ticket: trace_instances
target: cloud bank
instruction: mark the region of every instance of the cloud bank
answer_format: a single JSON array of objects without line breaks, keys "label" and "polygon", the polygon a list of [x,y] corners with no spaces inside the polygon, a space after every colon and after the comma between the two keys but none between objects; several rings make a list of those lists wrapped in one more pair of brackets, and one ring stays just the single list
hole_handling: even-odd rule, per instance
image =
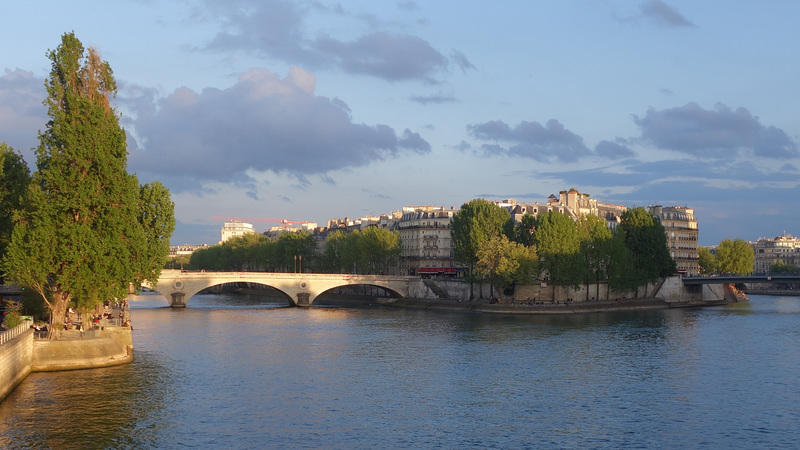
[{"label": "cloud bank", "polygon": [[399,156],[404,152],[426,153],[431,151],[430,144],[418,134],[407,129],[398,134],[392,127],[382,124],[373,125],[353,123],[349,109],[343,101],[315,95],[315,75],[298,68],[292,68],[289,75],[283,79],[266,69],[253,69],[240,75],[237,84],[227,89],[208,88],[199,93],[187,88],[181,88],[149,105],[139,105],[136,118],[129,123],[134,128],[130,149],[130,165],[132,169],[159,175],[172,176],[182,173],[207,180],[230,182],[246,178],[246,170],[288,173],[298,177],[357,167]]},{"label": "cloud bank", "polygon": [[[316,2],[309,8],[301,3],[276,0],[267,0],[254,3],[246,2],[227,2],[223,5],[213,0],[205,4],[210,13],[199,13],[220,24],[221,29],[203,48],[219,52],[244,51],[318,70],[330,68],[353,74],[375,77],[392,82],[414,80],[437,84],[437,76],[446,71],[451,64],[463,71],[475,68],[464,53],[452,50],[449,58],[425,40],[412,34],[379,30],[366,32],[352,39],[341,39],[321,30],[312,36],[305,31],[310,9],[316,13],[326,15],[349,16],[342,6],[326,7]],[[376,26],[374,17],[359,17],[358,21],[372,27]],[[414,11],[410,3],[402,3],[397,8],[406,12]]]}]

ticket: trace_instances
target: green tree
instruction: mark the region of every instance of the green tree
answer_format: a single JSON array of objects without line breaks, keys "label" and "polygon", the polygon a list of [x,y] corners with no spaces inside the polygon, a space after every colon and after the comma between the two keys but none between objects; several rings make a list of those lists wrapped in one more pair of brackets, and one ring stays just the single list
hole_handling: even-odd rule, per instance
[{"label": "green tree", "polygon": [[747,275],[753,273],[754,263],[754,253],[753,249],[746,241],[737,238],[733,240],[729,239],[725,239],[719,243],[716,253],[716,257],[717,267],[720,272]]},{"label": "green tree", "polygon": [[161,183],[157,181],[141,186],[139,193],[139,204],[138,219],[145,235],[145,242],[138,255],[139,268],[133,281],[138,286],[145,280],[158,280],[162,269],[167,261],[169,254],[170,238],[175,228],[174,206],[168,189]]},{"label": "green tree", "polygon": [[669,252],[667,245],[664,227],[657,221],[649,211],[642,207],[628,209],[622,216],[621,226],[625,233],[626,245],[630,253],[633,265],[633,280],[637,287],[656,281],[660,277],[671,275],[675,273],[676,265]]},{"label": "green tree", "polygon": [[793,265],[788,264],[781,261],[778,261],[770,265],[769,273],[773,274],[777,274],[786,273],[795,274],[800,273],[800,267]]},{"label": "green tree", "polygon": [[194,270],[225,271],[232,270],[229,264],[225,249],[220,245],[213,245],[206,248],[198,249],[191,254],[190,263],[190,267]]},{"label": "green tree", "polygon": [[281,234],[273,244],[275,248],[275,257],[280,267],[283,267],[286,272],[310,272],[315,263],[316,251],[316,242],[312,234],[306,231],[300,231],[298,232],[288,232]]},{"label": "green tree", "polygon": [[346,273],[352,268],[345,265],[345,250],[347,234],[344,230],[335,230],[327,234],[324,244],[322,258],[322,266],[324,271],[331,273]]},{"label": "green tree", "polygon": [[126,134],[120,126],[118,114],[111,105],[111,99],[116,93],[116,85],[111,68],[93,48],[86,50],[73,33],[66,33],[56,50],[47,52],[53,66],[46,84],[48,96],[45,101],[50,119],[39,137],[40,144],[36,150],[37,167],[26,195],[25,208],[15,226],[4,265],[7,273],[14,281],[37,292],[52,312],[52,330],[58,330],[63,321],[67,305],[73,299],[79,310],[89,311],[108,299],[125,297],[130,283],[138,288],[138,282],[159,270],[164,261],[157,256],[159,245],[148,248],[148,239],[156,235],[163,239],[169,227],[152,230],[145,230],[148,215],[139,215],[139,208],[144,206],[137,178],[127,173]]},{"label": "green tree", "polygon": [[711,274],[717,272],[716,262],[716,258],[709,248],[705,247],[698,247],[699,269],[700,273],[706,275]]},{"label": "green tree", "polygon": [[581,238],[576,224],[568,215],[558,212],[552,211],[539,214],[536,219],[535,243],[541,262],[540,269],[545,273],[551,281],[562,286],[577,287],[585,280],[583,276],[585,266],[580,254]]},{"label": "green tree", "polygon": [[498,297],[501,297],[505,289],[515,283],[524,284],[529,284],[536,270],[537,256],[535,247],[528,247],[516,242],[512,242],[504,235],[499,235],[483,243],[478,251],[478,260],[476,264],[476,271],[490,280],[492,288],[497,290]]},{"label": "green tree", "polygon": [[[476,199],[462,205],[459,211],[451,221],[451,236],[454,249],[455,260],[468,266],[471,275],[478,260],[478,251],[484,243],[502,234],[507,223],[511,220],[509,212],[492,203],[482,199]],[[470,299],[474,298],[472,282],[472,278],[470,275]]]},{"label": "green tree", "polygon": [[[584,284],[588,285],[592,283],[598,283],[596,296],[599,296],[599,281],[608,279],[608,268],[611,262],[610,258],[612,234],[605,220],[597,216],[588,214],[580,217],[576,223],[579,236],[581,241],[580,248],[580,252],[584,270]],[[586,294],[588,300],[589,292],[587,287]]]},{"label": "green tree", "polygon": [[506,226],[507,230],[506,234],[512,242],[516,242],[529,247],[535,246],[535,233],[536,217],[531,214],[524,214],[520,220],[520,223],[514,225],[510,219],[507,223],[511,226]]},{"label": "green tree", "polygon": [[634,262],[626,243],[626,235],[623,227],[616,227],[612,232],[612,237],[609,243],[609,263],[607,267],[608,281],[609,288],[620,290],[632,290],[639,286],[635,273],[634,266]]},{"label": "green tree", "polygon": [[375,226],[371,226],[361,230],[358,234],[357,244],[361,258],[361,273],[370,274],[378,274],[395,273],[399,262],[400,250],[401,252],[400,244],[399,233]]},{"label": "green tree", "polygon": [[[11,239],[14,223],[14,214],[22,208],[22,203],[30,181],[30,172],[27,164],[20,154],[15,151],[4,142],[0,142],[0,261],[4,258]],[[4,283],[4,273],[0,269],[0,284]]]}]

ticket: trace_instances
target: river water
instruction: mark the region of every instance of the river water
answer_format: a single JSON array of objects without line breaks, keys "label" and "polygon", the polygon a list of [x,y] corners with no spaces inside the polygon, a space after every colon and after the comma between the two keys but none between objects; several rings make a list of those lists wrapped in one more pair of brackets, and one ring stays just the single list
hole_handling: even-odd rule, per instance
[{"label": "river water", "polygon": [[192,298],[185,310],[173,310],[155,296],[132,302],[135,362],[120,367],[68,372],[31,374],[0,406],[0,447],[7,448],[522,448],[770,448],[800,447],[800,297],[753,296],[750,302],[723,307],[562,316],[501,316],[466,313],[399,310],[380,307],[350,308],[285,308],[256,297],[237,295],[202,295]]}]

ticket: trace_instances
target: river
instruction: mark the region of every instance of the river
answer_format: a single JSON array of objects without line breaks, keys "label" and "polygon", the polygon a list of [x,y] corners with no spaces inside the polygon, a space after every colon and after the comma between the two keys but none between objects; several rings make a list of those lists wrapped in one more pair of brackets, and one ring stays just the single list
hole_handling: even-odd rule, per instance
[{"label": "river", "polygon": [[557,316],[508,316],[390,309],[382,307],[346,308],[331,307],[285,308],[256,297],[241,295],[198,295],[182,310],[173,310],[153,296],[132,303],[135,361],[125,366],[82,371],[31,374],[0,406],[0,445],[4,448],[529,448],[752,448],[799,447],[800,441],[800,297],[753,296],[750,302],[721,307]]}]

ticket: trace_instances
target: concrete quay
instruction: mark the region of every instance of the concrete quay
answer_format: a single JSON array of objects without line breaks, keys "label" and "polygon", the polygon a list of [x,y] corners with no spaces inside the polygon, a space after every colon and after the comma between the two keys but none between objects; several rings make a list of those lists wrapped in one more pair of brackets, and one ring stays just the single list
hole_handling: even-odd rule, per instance
[{"label": "concrete quay", "polygon": [[132,330],[130,326],[126,327],[107,326],[100,330],[97,337],[81,337],[81,331],[64,331],[60,340],[35,339],[33,330],[29,321],[6,333],[14,332],[14,337],[0,344],[0,402],[32,372],[40,372],[97,368],[125,364],[133,361]]}]

